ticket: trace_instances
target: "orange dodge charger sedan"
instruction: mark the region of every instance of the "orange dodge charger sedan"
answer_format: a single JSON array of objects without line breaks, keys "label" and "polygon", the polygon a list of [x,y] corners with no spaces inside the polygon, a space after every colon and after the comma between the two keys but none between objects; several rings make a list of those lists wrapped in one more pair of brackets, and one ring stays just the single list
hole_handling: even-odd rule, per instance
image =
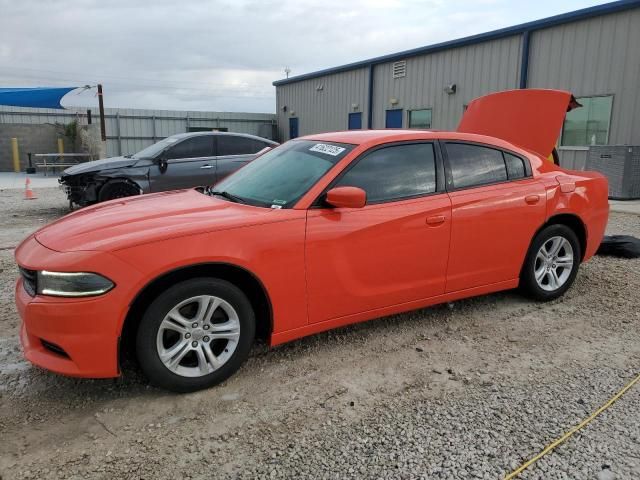
[{"label": "orange dodge charger sedan", "polygon": [[365,130],[319,134],[290,141],[262,155],[214,187],[160,193],[114,200],[76,211],[31,234],[14,253],[21,273],[15,289],[17,307],[22,320],[21,339],[28,361],[64,375],[87,377],[118,377],[121,352],[134,350],[141,368],[152,383],[169,390],[187,392],[212,386],[231,376],[246,359],[256,336],[275,345],[322,331],[381,316],[516,287],[538,301],[560,297],[573,283],[580,263],[591,258],[601,241],[608,218],[607,181],[601,174],[563,170],[547,159],[554,148],[567,110],[580,106],[569,92],[549,90],[519,90],[491,94],[471,102],[456,131]]}]

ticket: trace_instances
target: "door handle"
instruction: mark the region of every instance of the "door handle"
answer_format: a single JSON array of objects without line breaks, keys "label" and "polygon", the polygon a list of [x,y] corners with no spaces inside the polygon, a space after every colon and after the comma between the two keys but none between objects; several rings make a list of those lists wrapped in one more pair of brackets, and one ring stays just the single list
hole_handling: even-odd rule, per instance
[{"label": "door handle", "polygon": [[426,221],[427,225],[434,226],[439,225],[445,222],[445,216],[441,215],[437,215],[435,216],[427,217]]},{"label": "door handle", "polygon": [[204,165],[199,168],[204,169],[210,169],[214,167],[211,165]]},{"label": "door handle", "polygon": [[530,205],[533,205],[538,203],[540,199],[540,196],[538,195],[529,195],[525,197],[525,202]]}]

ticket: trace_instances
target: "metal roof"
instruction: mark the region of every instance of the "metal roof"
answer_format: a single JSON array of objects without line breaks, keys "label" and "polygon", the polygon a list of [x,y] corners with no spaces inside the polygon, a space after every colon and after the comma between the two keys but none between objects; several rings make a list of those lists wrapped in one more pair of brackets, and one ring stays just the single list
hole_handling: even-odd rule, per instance
[{"label": "metal roof", "polygon": [[453,40],[372,58],[365,60],[304,74],[272,82],[274,86],[279,86],[328,75],[360,68],[368,67],[372,65],[400,60],[416,56],[437,52],[443,50],[465,46],[515,35],[603,15],[640,7],[640,0],[621,0],[565,13],[517,25]]}]

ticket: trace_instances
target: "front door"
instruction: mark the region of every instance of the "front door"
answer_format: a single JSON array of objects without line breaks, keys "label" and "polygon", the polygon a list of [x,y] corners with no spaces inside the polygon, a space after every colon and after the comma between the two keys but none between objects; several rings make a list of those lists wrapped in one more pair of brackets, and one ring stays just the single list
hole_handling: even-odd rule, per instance
[{"label": "front door", "polygon": [[451,208],[448,195],[436,188],[436,158],[434,145],[429,142],[388,146],[365,153],[333,186],[353,186],[361,188],[367,193],[367,205],[361,209],[321,207],[309,209],[307,217],[306,255],[309,321],[313,323],[439,295],[444,292],[450,230]]},{"label": "front door", "polygon": [[544,223],[546,212],[546,195],[544,187],[530,175],[530,168],[527,160],[510,153],[476,144],[460,143],[446,143],[447,161],[447,181],[452,204],[452,223],[450,253],[446,291],[451,292],[517,279],[531,241],[539,227]]},{"label": "front door", "polygon": [[216,163],[213,150],[214,142],[212,133],[189,137],[174,145],[161,154],[162,160],[157,160],[150,169],[149,179],[151,192],[155,192],[211,185],[215,184],[216,174]]}]

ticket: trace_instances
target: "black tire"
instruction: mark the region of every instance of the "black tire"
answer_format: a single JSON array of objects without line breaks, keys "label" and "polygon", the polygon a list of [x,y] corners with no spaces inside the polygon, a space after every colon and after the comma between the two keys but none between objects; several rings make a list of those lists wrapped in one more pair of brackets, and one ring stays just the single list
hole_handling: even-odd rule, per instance
[{"label": "black tire", "polygon": [[[146,309],[136,334],[136,353],[141,369],[153,385],[175,392],[184,393],[205,389],[220,383],[235,373],[248,357],[255,335],[255,315],[250,302],[246,296],[238,287],[224,280],[212,278],[195,278],[176,284],[159,295]],[[219,368],[208,374],[195,377],[184,376],[174,372],[161,360],[157,343],[160,326],[168,313],[183,301],[202,295],[218,297],[228,303],[237,313],[239,324],[239,337],[231,355]],[[197,338],[194,330],[192,340]],[[215,340],[211,340],[210,344],[212,348]],[[182,341],[180,335],[176,334],[179,338],[178,342]],[[208,341],[206,336],[201,342]]]},{"label": "black tire", "polygon": [[[548,226],[539,232],[533,240],[526,257],[520,277],[520,289],[527,296],[535,300],[542,301],[551,301],[563,295],[572,285],[578,272],[579,266],[581,259],[581,248],[577,237],[574,231],[566,225],[557,224]],[[543,288],[538,282],[535,275],[536,267],[540,268],[541,262],[537,257],[539,252],[543,245],[548,245],[554,237],[560,237],[569,242],[572,251],[570,255],[573,257],[573,263],[569,274],[561,285],[557,288],[550,290],[551,285],[546,285],[547,289]],[[564,271],[561,267],[559,270]]]},{"label": "black tire", "polygon": [[98,201],[102,202],[115,199],[138,195],[142,192],[137,184],[125,179],[114,179],[106,182],[100,189],[98,195]]}]

